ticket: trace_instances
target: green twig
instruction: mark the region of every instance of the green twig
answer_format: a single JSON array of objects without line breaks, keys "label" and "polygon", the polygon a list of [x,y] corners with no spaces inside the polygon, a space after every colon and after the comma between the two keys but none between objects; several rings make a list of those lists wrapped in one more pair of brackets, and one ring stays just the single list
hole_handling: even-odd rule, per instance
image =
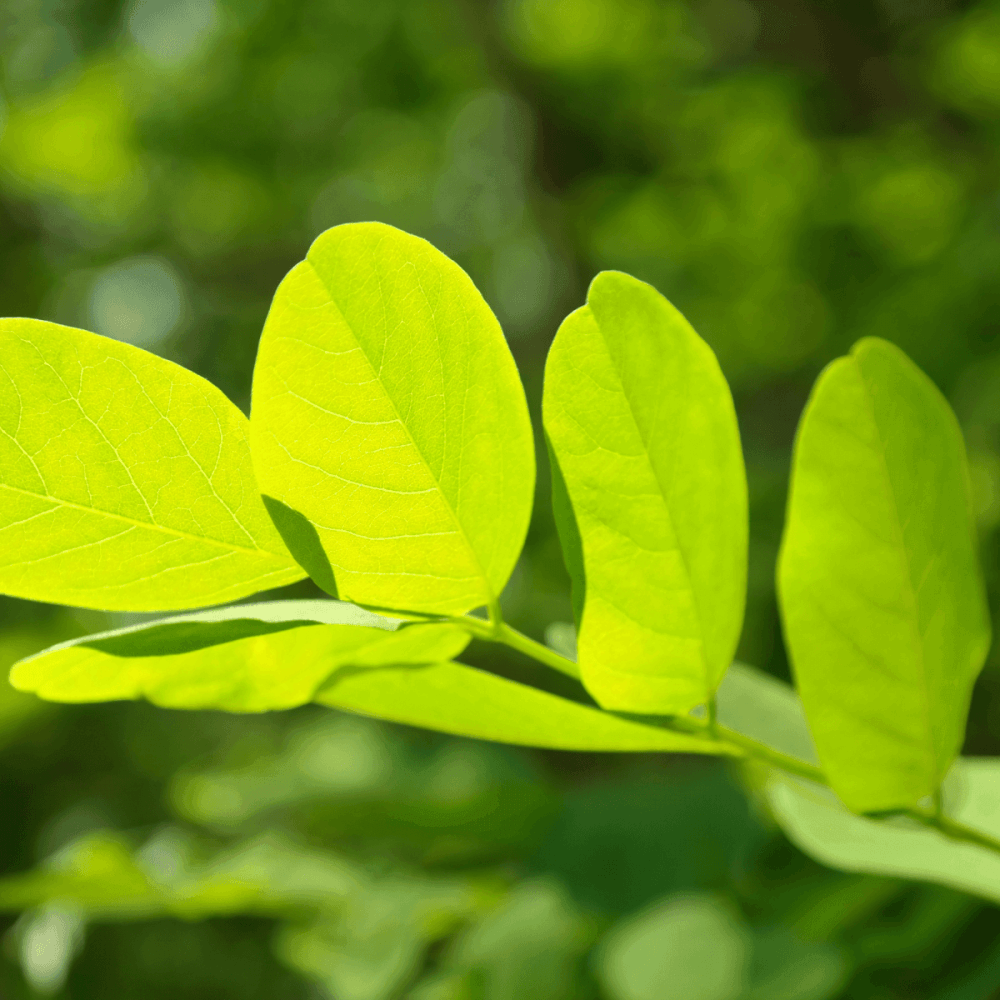
[{"label": "green twig", "polygon": [[[714,700],[709,704],[705,720],[678,717],[657,719],[654,724],[687,735],[702,735],[707,740],[738,750],[742,755],[760,760],[786,773],[829,787],[829,782],[821,768],[784,753],[728,728],[718,724]],[[576,680],[580,680],[580,671],[576,663],[512,628],[503,621],[498,606],[494,603],[488,608],[489,620],[470,615],[446,616],[394,611],[390,609],[371,608],[384,614],[425,621],[442,621],[459,625],[476,638],[505,645]],[[944,815],[942,798],[939,791],[935,796],[930,811],[909,810],[904,814],[954,841],[971,844],[1000,855],[1000,840]]]}]

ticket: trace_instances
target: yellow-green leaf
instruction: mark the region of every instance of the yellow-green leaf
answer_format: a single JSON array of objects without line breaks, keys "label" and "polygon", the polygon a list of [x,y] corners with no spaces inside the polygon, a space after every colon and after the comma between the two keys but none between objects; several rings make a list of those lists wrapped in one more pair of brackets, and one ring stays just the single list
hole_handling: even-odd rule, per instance
[{"label": "yellow-green leaf", "polygon": [[783,620],[797,684],[824,770],[836,792],[852,810],[863,812],[911,808],[936,791],[961,746],[973,683],[985,660],[990,632],[983,587],[976,558],[964,446],[957,422],[941,392],[897,347],[877,339],[865,339],[822,372],[804,412],[796,440],[789,505],[778,575]]},{"label": "yellow-green leaf", "polygon": [[523,389],[497,321],[466,273],[427,242],[380,223],[342,225],[324,233],[280,285],[266,323],[254,376],[251,439],[258,477],[272,516],[296,557],[321,586],[336,595],[367,606],[457,614],[495,601],[509,577],[523,544],[531,509],[534,479],[533,441]]},{"label": "yellow-green leaf", "polygon": [[747,564],[747,491],[738,429],[731,394],[714,355],[675,308],[651,286],[618,272],[603,272],[591,284],[587,305],[571,314],[559,328],[546,365],[543,414],[554,467],[555,510],[568,566],[574,575],[574,599],[579,621],[579,665],[587,688],[606,709],[682,715],[711,698],[733,656],[742,626]]},{"label": "yellow-green leaf", "polygon": [[114,610],[169,610],[223,603],[303,577],[261,504],[250,458],[247,419],[218,389],[191,372],[137,348],[84,331],[35,320],[5,319],[0,320],[0,592],[21,598]]}]

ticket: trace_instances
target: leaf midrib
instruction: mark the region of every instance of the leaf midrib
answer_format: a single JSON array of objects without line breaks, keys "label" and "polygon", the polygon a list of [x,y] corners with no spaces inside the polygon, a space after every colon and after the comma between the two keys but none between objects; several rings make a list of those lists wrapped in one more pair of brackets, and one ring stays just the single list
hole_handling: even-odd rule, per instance
[{"label": "leaf midrib", "polygon": [[634,409],[630,395],[626,390],[624,380],[615,361],[602,325],[591,307],[591,313],[606,350],[613,371],[627,405],[629,415],[643,448],[643,457],[657,485],[682,564],[688,591],[691,595],[699,633],[698,638],[701,649],[701,659],[704,672],[703,680],[707,697],[711,697],[710,667],[707,656],[704,637],[704,624],[698,595],[694,587],[687,554],[681,542],[663,483],[650,455],[650,447]]},{"label": "leaf midrib", "polygon": [[[0,489],[6,489],[34,499],[47,501],[59,506],[67,507],[87,513],[94,514],[113,519],[136,527],[160,532],[188,540],[212,545],[238,552],[271,557],[280,561],[281,556],[259,547],[249,548],[206,536],[201,536],[152,522],[145,522],[130,517],[34,491],[27,490],[4,483],[0,483]],[[5,526],[0,525],[0,531]]]},{"label": "leaf midrib", "polygon": [[[307,257],[306,262],[328,295],[330,302],[336,309],[344,325],[370,369],[385,398],[391,406],[393,414],[420,458],[427,472],[468,550],[484,586],[484,595],[488,602],[496,599],[478,553],[472,544],[456,511],[438,479],[434,474],[427,458],[400,412],[395,400],[386,387],[381,376],[381,366],[377,369],[340,305],[333,291],[311,260]],[[375,268],[376,278],[379,284],[380,300],[384,305],[385,298],[381,293],[381,276],[376,263]],[[418,274],[417,284],[426,302],[430,306]],[[386,343],[389,338],[386,331]]]}]

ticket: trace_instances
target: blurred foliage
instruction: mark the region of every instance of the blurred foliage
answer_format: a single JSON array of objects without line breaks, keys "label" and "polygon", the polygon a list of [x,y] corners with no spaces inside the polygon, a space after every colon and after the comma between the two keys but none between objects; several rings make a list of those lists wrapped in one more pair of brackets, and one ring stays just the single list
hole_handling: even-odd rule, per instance
[{"label": "blurred foliage", "polygon": [[[751,481],[751,590],[740,658],[787,677],[772,584],[794,425],[815,373],[861,335],[878,334],[904,347],[953,400],[967,433],[985,569],[994,593],[1000,583],[1000,326],[1000,3],[945,0],[365,0],[7,0],[0,9],[0,313],[58,320],[124,339],[197,369],[246,409],[257,339],[276,283],[322,229],[341,222],[378,218],[428,238],[468,269],[503,322],[537,413],[543,356],[556,326],[599,268],[620,268],[652,282],[681,308],[716,350],[735,391]],[[1000,914],[957,891],[825,871],[790,847],[720,762],[509,751],[308,709],[257,718],[160,711],[140,704],[55,708],[0,686],[1,997],[334,998],[338,1000],[657,1000],[988,999],[1000,990]],[[507,617],[529,633],[565,644],[571,608],[542,473],[529,545],[504,598]],[[129,620],[5,600],[0,603],[0,666],[55,641]],[[1000,754],[1000,665],[994,653],[975,694],[967,752]],[[474,663],[519,678],[534,668],[474,646]],[[288,596],[316,596],[301,583]]]}]

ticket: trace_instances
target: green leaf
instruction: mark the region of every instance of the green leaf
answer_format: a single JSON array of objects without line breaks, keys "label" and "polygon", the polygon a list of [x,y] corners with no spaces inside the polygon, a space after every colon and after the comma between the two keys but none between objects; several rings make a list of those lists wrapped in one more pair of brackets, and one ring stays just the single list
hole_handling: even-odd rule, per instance
[{"label": "green leaf", "polygon": [[327,601],[310,602],[279,602],[286,607],[272,612],[268,605],[239,606],[209,615],[180,617],[65,643],[18,663],[11,672],[11,685],[53,701],[86,702],[145,698],[162,707],[255,712],[289,708],[309,702],[320,685],[335,671],[344,667],[367,668],[389,664],[437,662],[462,652],[470,638],[460,627],[447,624],[411,625],[392,632],[393,621],[372,625],[314,623],[309,616],[354,617],[367,613]]},{"label": "green leaf", "polygon": [[497,321],[466,273],[427,242],[380,223],[337,226],[320,236],[279,287],[264,329],[254,376],[251,436],[255,467],[274,519],[296,557],[329,592],[364,605],[439,613],[460,613],[495,601],[514,567],[526,534],[534,485],[533,439],[523,389]]},{"label": "green leaf", "polygon": [[709,740],[681,734],[639,721],[623,718],[457,663],[434,663],[424,666],[389,668],[362,672],[345,671],[333,676],[315,698],[318,703],[383,719],[459,735],[513,744],[571,750],[643,752],[648,751],[739,755]]},{"label": "green leaf", "polygon": [[713,353],[669,302],[650,286],[618,272],[604,272],[593,279],[586,306],[569,315],[557,333],[546,365],[543,413],[553,464],[555,510],[569,570],[574,574],[574,603],[583,607],[578,631],[581,674],[590,692],[605,708],[679,715],[709,701],[733,657],[742,625],[747,565],[747,491],[737,424],[730,392]]},{"label": "green leaf", "polygon": [[793,688],[781,681],[750,666],[734,661],[717,691],[717,719],[719,724],[774,749],[812,765],[819,763],[815,748],[799,698]]},{"label": "green leaf", "polygon": [[910,808],[936,791],[961,745],[972,686],[990,645],[987,609],[975,553],[965,454],[960,429],[944,397],[898,348],[877,339],[865,339],[824,371],[814,388],[797,434],[788,512],[778,576],[784,624],[797,684],[825,772],[842,801],[857,812]]},{"label": "green leaf", "polygon": [[[1000,904],[1000,856],[990,850],[949,838],[908,818],[874,819],[853,814],[825,787],[773,771],[766,790],[773,813],[792,842],[820,862],[844,871],[871,873],[939,883]],[[995,791],[1000,785],[1000,760],[963,758],[956,762],[944,786],[944,805],[946,816],[995,838],[1000,836],[1000,802]]]},{"label": "green leaf", "polygon": [[191,372],[134,347],[83,331],[35,320],[5,319],[0,320],[0,591],[21,598],[115,610],[168,610],[222,603],[302,578],[260,501],[249,452],[247,420],[219,390]]},{"label": "green leaf", "polygon": [[616,925],[602,944],[599,955],[599,977],[610,1000],[739,1000],[747,981],[751,942],[748,930],[729,904],[710,894],[671,897]]}]

